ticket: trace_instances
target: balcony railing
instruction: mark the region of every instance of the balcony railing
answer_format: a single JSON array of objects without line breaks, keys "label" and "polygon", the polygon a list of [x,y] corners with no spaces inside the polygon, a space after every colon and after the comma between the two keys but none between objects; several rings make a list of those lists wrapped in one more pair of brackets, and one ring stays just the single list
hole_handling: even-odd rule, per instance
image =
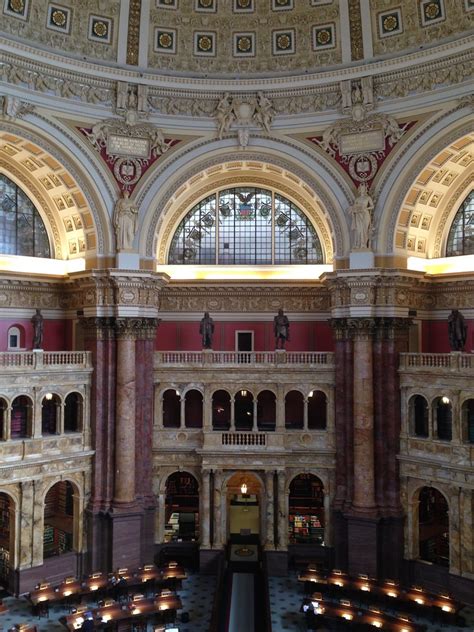
[{"label": "balcony railing", "polygon": [[400,353],[400,370],[415,370],[419,369],[423,370],[432,369],[445,369],[453,371],[468,371],[474,369],[474,354],[468,354],[457,352],[450,353]]},{"label": "balcony railing", "polygon": [[91,361],[90,352],[84,351],[68,351],[46,352],[39,350],[28,352],[4,352],[0,353],[0,367],[8,369],[50,369],[63,370],[68,367],[79,368],[91,368]]},{"label": "balcony railing", "polygon": [[237,366],[278,366],[285,365],[311,367],[319,366],[325,368],[334,368],[334,354],[330,352],[315,352],[255,351],[251,352],[235,351],[210,351],[177,351],[155,352],[155,368],[163,367],[204,366],[208,365],[232,367]]}]

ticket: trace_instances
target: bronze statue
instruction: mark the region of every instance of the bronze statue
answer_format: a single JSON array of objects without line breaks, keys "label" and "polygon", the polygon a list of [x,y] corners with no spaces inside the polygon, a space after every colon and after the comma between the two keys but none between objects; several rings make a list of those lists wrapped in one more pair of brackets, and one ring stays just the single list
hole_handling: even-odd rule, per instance
[{"label": "bronze statue", "polygon": [[214,320],[210,317],[208,312],[205,312],[203,317],[200,322],[200,327],[199,332],[202,336],[202,347],[205,349],[212,349],[212,344],[214,329]]},{"label": "bronze statue", "polygon": [[463,351],[467,337],[467,327],[463,315],[457,309],[453,309],[448,317],[448,331],[451,350],[456,351]]},{"label": "bronze statue", "polygon": [[279,308],[278,315],[274,317],[274,324],[275,346],[276,349],[284,349],[285,344],[289,339],[289,328],[290,324],[288,319],[286,315],[284,315],[283,310]]},{"label": "bronze statue", "polygon": [[39,308],[37,308],[35,313],[31,319],[31,323],[33,324],[33,349],[41,349],[43,340],[44,319]]}]

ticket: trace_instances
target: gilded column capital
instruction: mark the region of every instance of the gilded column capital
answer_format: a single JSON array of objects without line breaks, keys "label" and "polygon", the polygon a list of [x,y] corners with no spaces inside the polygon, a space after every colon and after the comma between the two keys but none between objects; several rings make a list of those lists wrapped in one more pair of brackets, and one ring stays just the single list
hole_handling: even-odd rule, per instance
[{"label": "gilded column capital", "polygon": [[363,340],[367,340],[372,339],[376,331],[376,327],[377,323],[375,318],[357,317],[359,318],[347,318],[347,324],[349,335],[354,339]]},{"label": "gilded column capital", "polygon": [[114,327],[114,319],[110,317],[80,317],[79,322],[86,336],[93,337],[100,340],[106,340],[114,338],[115,334]]},{"label": "gilded column capital", "polygon": [[328,321],[330,325],[333,330],[336,341],[340,341],[348,339],[348,334],[349,330],[346,318],[333,318]]},{"label": "gilded column capital", "polygon": [[154,339],[155,333],[161,319],[153,318],[115,318],[115,326],[116,338],[121,339],[135,340],[138,339]]}]

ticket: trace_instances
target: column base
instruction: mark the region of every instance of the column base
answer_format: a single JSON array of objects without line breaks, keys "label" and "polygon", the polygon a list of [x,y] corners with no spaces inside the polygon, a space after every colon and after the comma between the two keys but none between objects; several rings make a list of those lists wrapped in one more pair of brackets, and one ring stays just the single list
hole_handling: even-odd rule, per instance
[{"label": "column base", "polygon": [[109,543],[110,558],[110,564],[112,569],[123,567],[135,568],[141,565],[142,557],[142,539],[143,513],[136,511],[126,511],[124,507],[118,508],[114,507],[109,513],[111,539]]},{"label": "column base", "polygon": [[207,549],[200,549],[199,554],[199,569],[201,574],[208,575],[215,575],[218,573],[220,562],[224,555],[223,550]]},{"label": "column base", "polygon": [[365,517],[350,514],[347,518],[348,556],[348,562],[347,567],[350,575],[356,575],[360,573],[366,574],[372,577],[379,577],[379,519],[372,517]]},{"label": "column base", "polygon": [[264,555],[266,560],[267,572],[269,576],[288,576],[288,551],[274,551],[265,551]]}]

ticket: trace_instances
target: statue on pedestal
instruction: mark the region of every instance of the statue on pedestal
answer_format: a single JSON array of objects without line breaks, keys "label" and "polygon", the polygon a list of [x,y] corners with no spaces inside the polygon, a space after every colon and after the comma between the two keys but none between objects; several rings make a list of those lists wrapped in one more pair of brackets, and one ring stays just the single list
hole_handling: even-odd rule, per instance
[{"label": "statue on pedestal", "polygon": [[463,315],[457,309],[453,309],[448,317],[448,330],[450,346],[452,351],[463,351],[467,337],[467,326]]},{"label": "statue on pedestal", "polygon": [[35,313],[31,319],[31,323],[33,324],[33,349],[42,349],[42,345],[44,328],[44,319],[39,308],[37,308]]},{"label": "statue on pedestal", "polygon": [[351,229],[352,237],[352,249],[366,249],[369,247],[370,235],[370,231],[372,224],[372,212],[374,208],[374,203],[372,198],[368,193],[367,185],[363,182],[359,187],[358,194],[353,203],[349,208],[349,212],[352,217]]},{"label": "statue on pedestal", "polygon": [[279,308],[277,316],[274,317],[274,324],[275,346],[276,349],[284,349],[285,344],[289,339],[289,328],[290,324],[288,319],[286,315],[284,315],[283,310]]},{"label": "statue on pedestal", "polygon": [[137,227],[138,209],[137,205],[129,198],[129,192],[125,190],[122,197],[116,202],[114,216],[114,224],[116,235],[117,250],[131,250]]},{"label": "statue on pedestal", "polygon": [[210,317],[208,312],[205,312],[203,317],[200,322],[200,327],[199,332],[202,337],[202,347],[205,349],[211,349],[212,345],[214,329],[214,320]]}]

